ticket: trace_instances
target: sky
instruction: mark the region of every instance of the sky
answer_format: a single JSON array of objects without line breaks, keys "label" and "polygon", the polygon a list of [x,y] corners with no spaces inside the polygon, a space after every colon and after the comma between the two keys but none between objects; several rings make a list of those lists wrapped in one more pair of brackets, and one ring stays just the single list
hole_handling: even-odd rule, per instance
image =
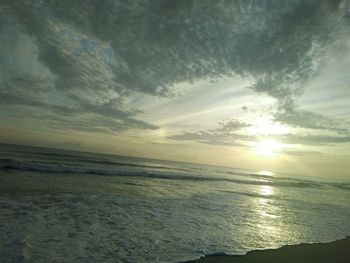
[{"label": "sky", "polygon": [[290,0],[286,1],[252,0],[236,1],[174,0],[73,0],[0,0],[0,142],[162,159],[307,175],[331,179],[350,179],[350,4],[348,0]]}]

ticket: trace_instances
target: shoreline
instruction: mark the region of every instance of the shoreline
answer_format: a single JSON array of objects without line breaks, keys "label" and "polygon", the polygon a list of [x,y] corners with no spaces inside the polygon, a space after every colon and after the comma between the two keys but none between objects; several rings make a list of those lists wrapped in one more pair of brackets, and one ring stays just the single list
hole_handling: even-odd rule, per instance
[{"label": "shoreline", "polygon": [[326,243],[301,244],[297,245],[287,245],[277,249],[258,250],[250,251],[244,255],[209,255],[197,260],[187,261],[187,263],[266,263],[282,263],[280,262],[289,263],[295,262],[302,263],[346,263],[350,262],[350,236],[343,239]]}]

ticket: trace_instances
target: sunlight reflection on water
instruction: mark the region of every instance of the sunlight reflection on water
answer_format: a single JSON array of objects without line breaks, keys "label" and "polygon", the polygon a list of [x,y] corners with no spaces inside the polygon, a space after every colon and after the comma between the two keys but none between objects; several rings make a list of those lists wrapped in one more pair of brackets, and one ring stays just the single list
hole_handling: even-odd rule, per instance
[{"label": "sunlight reflection on water", "polygon": [[266,176],[272,176],[275,174],[269,171],[261,171],[260,170],[259,175]]},{"label": "sunlight reflection on water", "polygon": [[261,238],[263,242],[266,245],[273,247],[278,244],[275,244],[275,240],[281,235],[281,230],[280,223],[278,218],[279,210],[278,206],[275,206],[268,197],[275,195],[273,186],[264,185],[260,185],[258,191],[262,197],[257,199],[255,203],[257,215],[259,217],[257,227],[257,233]]},{"label": "sunlight reflection on water", "polygon": [[260,194],[263,196],[269,196],[273,195],[274,191],[273,193],[273,187],[267,185],[264,185],[260,186]]}]

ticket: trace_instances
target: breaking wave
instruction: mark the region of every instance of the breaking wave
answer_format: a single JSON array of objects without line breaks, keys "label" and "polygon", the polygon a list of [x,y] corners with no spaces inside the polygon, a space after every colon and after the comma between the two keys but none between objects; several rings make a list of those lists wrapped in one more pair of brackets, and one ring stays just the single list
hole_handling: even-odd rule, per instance
[{"label": "breaking wave", "polygon": [[89,174],[93,175],[110,176],[136,176],[160,179],[177,180],[204,181],[224,181],[234,183],[252,185],[259,185],[276,186],[302,188],[321,188],[331,186],[345,190],[350,190],[350,185],[348,184],[323,183],[311,181],[287,178],[279,178],[275,177],[261,179],[262,176],[258,174],[237,172],[237,173],[230,172],[229,175],[217,176],[205,175],[195,170],[185,169],[175,169],[172,167],[156,165],[146,165],[105,161],[101,163],[95,160],[91,162],[99,165],[94,166],[82,164],[66,164],[51,162],[46,162],[10,159],[0,159],[0,170],[16,170],[36,172],[55,173]]}]

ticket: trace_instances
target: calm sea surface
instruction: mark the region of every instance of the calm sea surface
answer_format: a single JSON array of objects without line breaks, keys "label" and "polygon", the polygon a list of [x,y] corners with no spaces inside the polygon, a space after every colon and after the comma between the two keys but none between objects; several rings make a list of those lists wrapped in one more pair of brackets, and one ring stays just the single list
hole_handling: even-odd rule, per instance
[{"label": "calm sea surface", "polygon": [[288,244],[332,241],[350,235],[350,183],[320,182],[294,178],[285,174],[273,174],[266,172],[208,166],[135,158],[0,144],[0,262],[179,262],[198,258],[204,255],[220,253],[231,254],[243,254],[250,250],[279,247]]}]

